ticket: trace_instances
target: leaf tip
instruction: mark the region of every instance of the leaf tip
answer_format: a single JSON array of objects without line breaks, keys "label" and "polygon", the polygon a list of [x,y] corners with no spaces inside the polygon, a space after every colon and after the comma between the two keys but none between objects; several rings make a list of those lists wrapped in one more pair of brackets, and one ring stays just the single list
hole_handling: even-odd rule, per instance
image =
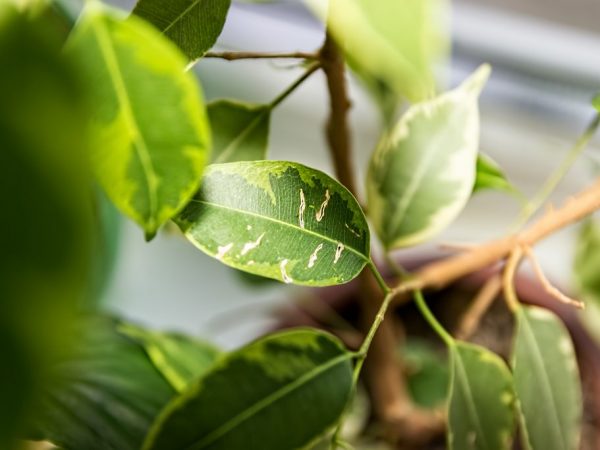
[{"label": "leaf tip", "polygon": [[461,85],[460,89],[467,92],[475,97],[479,95],[489,78],[491,74],[492,69],[490,64],[484,63],[477,68]]}]

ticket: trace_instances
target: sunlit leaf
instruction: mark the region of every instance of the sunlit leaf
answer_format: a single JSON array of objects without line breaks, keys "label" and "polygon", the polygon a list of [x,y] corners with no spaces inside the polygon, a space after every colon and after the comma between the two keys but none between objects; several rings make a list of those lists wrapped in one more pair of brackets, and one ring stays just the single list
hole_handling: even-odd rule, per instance
[{"label": "sunlit leaf", "polygon": [[212,346],[182,334],[151,331],[131,324],[124,324],[118,327],[120,333],[126,335],[140,343],[155,366],[163,375],[175,390],[181,392],[193,381],[198,378],[209,369],[220,353],[216,348]]},{"label": "sunlit leaf", "polygon": [[133,13],[149,21],[180,47],[183,52],[191,59],[199,58],[210,48],[214,45],[223,28],[230,5],[231,0],[138,0]]},{"label": "sunlit leaf", "polygon": [[226,450],[244,450],[254,448],[264,450],[281,450],[302,448],[316,439],[334,425],[346,406],[352,390],[352,357],[335,338],[325,333],[309,330],[295,330],[268,336],[245,347],[223,359],[202,379],[169,404],[152,428],[143,448],[147,450],[219,449]]},{"label": "sunlit leaf", "polygon": [[207,150],[210,146],[208,125],[199,88],[193,76],[184,71],[186,60],[177,48],[152,27],[136,16],[124,19],[120,13],[92,1],[86,8],[68,45],[70,55],[85,63],[88,85],[95,116],[91,128],[93,165],[99,180],[111,199],[121,211],[143,227],[148,237],[153,236],[159,227],[181,209],[197,189],[207,157]]},{"label": "sunlit leaf", "polygon": [[213,138],[212,163],[223,163],[241,161],[264,160],[266,156],[268,141],[271,109],[269,105],[254,105],[228,100],[219,100],[208,104],[208,112]]},{"label": "sunlit leaf", "polygon": [[489,157],[480,153],[477,158],[475,183],[473,189],[473,193],[488,189],[508,192],[509,193],[516,193],[516,188],[508,180],[499,165]]},{"label": "sunlit leaf", "polygon": [[490,67],[485,65],[480,68],[458,88],[431,101],[416,104],[408,110],[393,129],[381,140],[372,157],[367,177],[368,211],[378,235],[387,249],[416,245],[434,236],[452,222],[461,211],[470,197],[475,180],[475,169],[479,140],[479,123],[478,96],[489,75]]},{"label": "sunlit leaf", "polygon": [[344,283],[358,275],[369,259],[369,232],[365,218],[357,202],[343,186],[322,172],[295,163],[276,161],[261,161],[210,165],[206,171],[200,192],[175,220],[190,241],[203,251],[228,265],[241,270],[290,283],[320,286]]},{"label": "sunlit leaf", "polygon": [[448,425],[448,447],[452,450],[499,450],[512,448],[512,442],[515,425],[513,380],[511,374],[503,361],[496,355],[483,348],[471,344],[457,343],[450,347],[451,365],[451,376]]},{"label": "sunlit leaf", "polygon": [[435,92],[435,84],[432,72],[432,63],[445,51],[445,41],[443,37],[443,24],[441,19],[445,5],[442,0],[332,0],[328,2],[317,0],[306,0],[318,16],[329,24],[329,28],[344,49],[350,65],[360,77],[366,80],[368,85],[382,84],[388,87],[397,96],[406,97],[412,101],[420,101],[432,96]]},{"label": "sunlit leaf", "polygon": [[33,409],[31,403],[37,394],[36,390],[47,382],[48,368],[70,343],[70,337],[66,331],[75,310],[83,299],[89,274],[92,218],[90,180],[86,159],[84,124],[87,116],[77,69],[62,59],[61,48],[63,35],[49,16],[16,12],[11,2],[0,2],[0,167],[3,172],[0,178],[0,201],[3,207],[0,227],[0,352],[3,361],[0,365],[0,449],[12,449],[14,436],[21,431],[24,421]]},{"label": "sunlit leaf", "polygon": [[582,408],[581,388],[574,349],[567,330],[557,317],[550,311],[536,307],[523,307],[517,313],[517,329],[512,359],[516,391],[519,399],[523,429],[523,444],[525,448],[549,450],[570,450],[579,448]]}]

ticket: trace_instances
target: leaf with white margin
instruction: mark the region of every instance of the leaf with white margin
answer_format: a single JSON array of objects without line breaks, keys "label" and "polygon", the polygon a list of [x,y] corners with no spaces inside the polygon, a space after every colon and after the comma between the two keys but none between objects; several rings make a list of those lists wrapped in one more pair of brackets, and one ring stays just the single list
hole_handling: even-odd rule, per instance
[{"label": "leaf with white margin", "polygon": [[205,173],[200,191],[175,220],[188,239],[201,250],[231,267],[262,276],[300,285],[323,286],[345,283],[357,276],[369,261],[369,229],[360,206],[347,189],[324,173],[296,163],[279,161],[254,161],[210,165]]},{"label": "leaf with white margin", "polygon": [[413,105],[390,132],[382,139],[372,156],[367,177],[368,211],[374,227],[387,250],[419,244],[437,234],[452,222],[463,209],[471,195],[476,175],[476,163],[479,141],[479,120],[478,97],[490,73],[489,65],[483,65],[458,88],[429,101]]},{"label": "leaf with white margin", "polygon": [[572,450],[579,447],[582,412],[582,404],[580,380],[573,345],[566,328],[554,313],[538,307],[521,307],[516,315],[517,328],[512,360],[516,391],[519,399],[523,429],[522,437],[524,448],[536,450]]},{"label": "leaf with white margin", "polygon": [[136,16],[125,17],[122,12],[92,1],[86,7],[67,45],[68,54],[81,64],[86,76],[86,86],[91,98],[93,121],[90,128],[92,150],[91,158],[98,180],[118,209],[143,227],[148,238],[152,237],[161,225],[178,212],[196,192],[206,163],[210,146],[210,133],[199,85],[192,74],[185,72],[186,60],[176,46],[158,32],[153,26]]},{"label": "leaf with white margin", "polygon": [[504,362],[496,355],[484,348],[469,343],[457,342],[449,347],[451,366],[451,375],[449,398],[447,442],[449,450],[507,450],[512,448],[512,439],[515,428],[514,400],[515,400],[512,376]]}]

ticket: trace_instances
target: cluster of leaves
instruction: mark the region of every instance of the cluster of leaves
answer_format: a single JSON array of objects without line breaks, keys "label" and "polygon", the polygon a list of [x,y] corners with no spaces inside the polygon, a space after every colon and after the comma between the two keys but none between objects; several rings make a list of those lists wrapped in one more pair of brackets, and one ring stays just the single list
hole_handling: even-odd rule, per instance
[{"label": "cluster of leaves", "polygon": [[[43,225],[63,232],[52,237],[72,249],[84,249],[85,214],[68,204],[85,205],[67,182],[81,173],[68,165],[83,159],[116,208],[142,227],[148,240],[169,220],[173,220],[192,244],[230,267],[287,283],[322,287],[348,282],[372,264],[369,226],[359,203],[344,186],[320,171],[292,162],[266,160],[270,114],[291,90],[260,106],[223,99],[205,106],[198,80],[186,67],[215,44],[228,12],[229,0],[189,1],[140,0],[131,16],[90,0],[65,42],[49,49],[38,25],[48,16],[23,12],[10,5],[0,9],[0,43],[2,67],[19,66],[14,73],[31,75],[44,88],[14,102],[13,116],[19,120],[18,106],[35,109],[51,119],[42,135],[11,127],[13,118],[1,116],[2,137],[15,152],[0,155],[15,172],[36,180],[50,171],[57,192],[33,185],[21,191],[16,177],[7,202],[24,209],[25,222],[39,225],[39,209],[33,214],[23,206],[35,203],[54,210],[42,219],[67,221]],[[98,316],[83,322],[77,350],[46,365],[52,381],[39,396],[38,414],[29,428],[28,437],[46,439],[65,449],[286,449],[309,447],[338,423],[355,388],[357,354],[347,351],[334,336],[314,330],[294,330],[268,336],[227,355],[186,337],[156,333]],[[388,124],[370,162],[367,183],[369,217],[386,251],[426,242],[447,227],[462,210],[474,192],[486,188],[514,190],[494,163],[480,154],[478,97],[491,71],[485,64],[456,89],[435,97],[430,65],[439,43],[431,46],[430,2],[411,0],[401,7],[398,2],[353,0],[331,2],[331,27],[353,69],[368,87],[415,101],[395,124],[387,107]],[[457,449],[504,449],[510,447],[518,420],[522,425],[523,445],[532,449],[576,448],[581,406],[577,368],[569,335],[556,317],[549,312],[524,307],[515,312],[518,324],[511,367],[486,349],[456,341],[440,329],[450,353],[448,446]],[[66,285],[80,279],[82,255],[55,247],[32,229],[34,253],[24,256],[32,260],[65,254],[65,281],[56,285],[61,267],[51,274],[54,284],[74,295],[53,291],[38,277],[44,308],[55,307],[54,298],[78,296],[82,287]],[[6,267],[0,285],[9,289],[5,297],[19,301],[14,274]],[[80,83],[87,94],[83,106],[65,100]],[[0,317],[18,324],[10,302]],[[0,438],[11,436],[10,421],[0,421]],[[40,163],[24,170],[17,159],[35,152],[25,163]],[[3,93],[22,92],[4,80],[0,88]],[[42,342],[57,323],[41,325]],[[392,17],[404,20],[410,33],[390,22]],[[89,193],[85,181],[76,180],[78,192]],[[57,77],[68,69],[77,81]],[[25,368],[6,377],[7,381],[29,371]],[[43,103],[48,92],[62,97]],[[69,152],[67,164],[55,157]],[[29,66],[29,58],[44,67]]]}]

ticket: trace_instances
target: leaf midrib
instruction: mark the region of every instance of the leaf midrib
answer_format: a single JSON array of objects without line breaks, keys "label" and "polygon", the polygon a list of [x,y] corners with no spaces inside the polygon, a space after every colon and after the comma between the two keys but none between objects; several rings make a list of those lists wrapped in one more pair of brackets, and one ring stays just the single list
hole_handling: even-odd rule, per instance
[{"label": "leaf midrib", "polygon": [[138,125],[125,84],[118,59],[116,55],[112,44],[103,25],[99,26],[95,21],[92,21],[92,29],[97,39],[100,51],[106,62],[106,67],[112,82],[113,86],[127,123],[133,133],[134,149],[140,161],[144,175],[148,192],[149,212],[149,220],[153,220],[156,216],[157,208],[157,194],[154,187],[157,179],[148,147]]},{"label": "leaf midrib", "polygon": [[163,31],[165,34],[178,22],[194,8],[200,3],[200,0],[195,0],[187,8],[174,19],[173,20]]},{"label": "leaf midrib", "polygon": [[270,113],[271,109],[270,108],[266,108],[259,112],[259,113],[250,123],[246,125],[242,132],[225,147],[219,156],[215,159],[214,164],[223,163],[229,155],[229,154],[234,152],[239,145],[250,133],[254,131],[258,125],[262,120],[266,114]]},{"label": "leaf midrib", "polygon": [[[538,344],[529,322],[529,318],[523,312],[521,323],[524,331],[523,336],[532,350],[531,360],[535,370],[541,374],[537,377],[541,382],[541,388],[543,392],[543,396],[551,405],[550,409],[554,424],[554,426],[549,428],[555,436],[558,435],[561,443],[561,448],[568,449],[566,438],[562,432],[561,423],[557,413],[557,405],[552,394],[551,384],[546,371],[544,369],[543,358]],[[528,420],[523,413],[526,422]],[[531,433],[528,433],[530,437],[531,439]]]},{"label": "leaf midrib", "polygon": [[[204,200],[193,199],[192,202],[205,204],[205,205],[227,210],[246,215],[258,218],[291,228],[299,232],[308,234],[327,241],[336,245],[342,241],[340,240],[336,240],[313,231],[306,228],[302,228],[289,222],[285,222],[274,218],[256,213],[227,206]],[[358,250],[343,242],[345,249],[350,251],[355,254],[368,263],[369,261],[369,257],[365,255]]]},{"label": "leaf midrib", "polygon": [[242,423],[248,420],[261,411],[285,396],[300,388],[320,375],[354,356],[350,353],[344,353],[324,364],[318,366],[312,370],[306,373],[292,382],[285,385],[263,399],[255,403],[238,414],[210,433],[200,441],[185,447],[185,450],[199,450],[214,442],[228,433]]},{"label": "leaf midrib", "polygon": [[490,448],[487,441],[485,433],[484,433],[477,413],[477,409],[475,404],[474,397],[469,384],[467,375],[459,350],[455,349],[455,364],[457,365],[457,369],[460,373],[460,380],[466,380],[466,382],[462,383],[466,395],[466,399],[469,412],[475,424],[478,434],[481,438],[485,448]]}]

